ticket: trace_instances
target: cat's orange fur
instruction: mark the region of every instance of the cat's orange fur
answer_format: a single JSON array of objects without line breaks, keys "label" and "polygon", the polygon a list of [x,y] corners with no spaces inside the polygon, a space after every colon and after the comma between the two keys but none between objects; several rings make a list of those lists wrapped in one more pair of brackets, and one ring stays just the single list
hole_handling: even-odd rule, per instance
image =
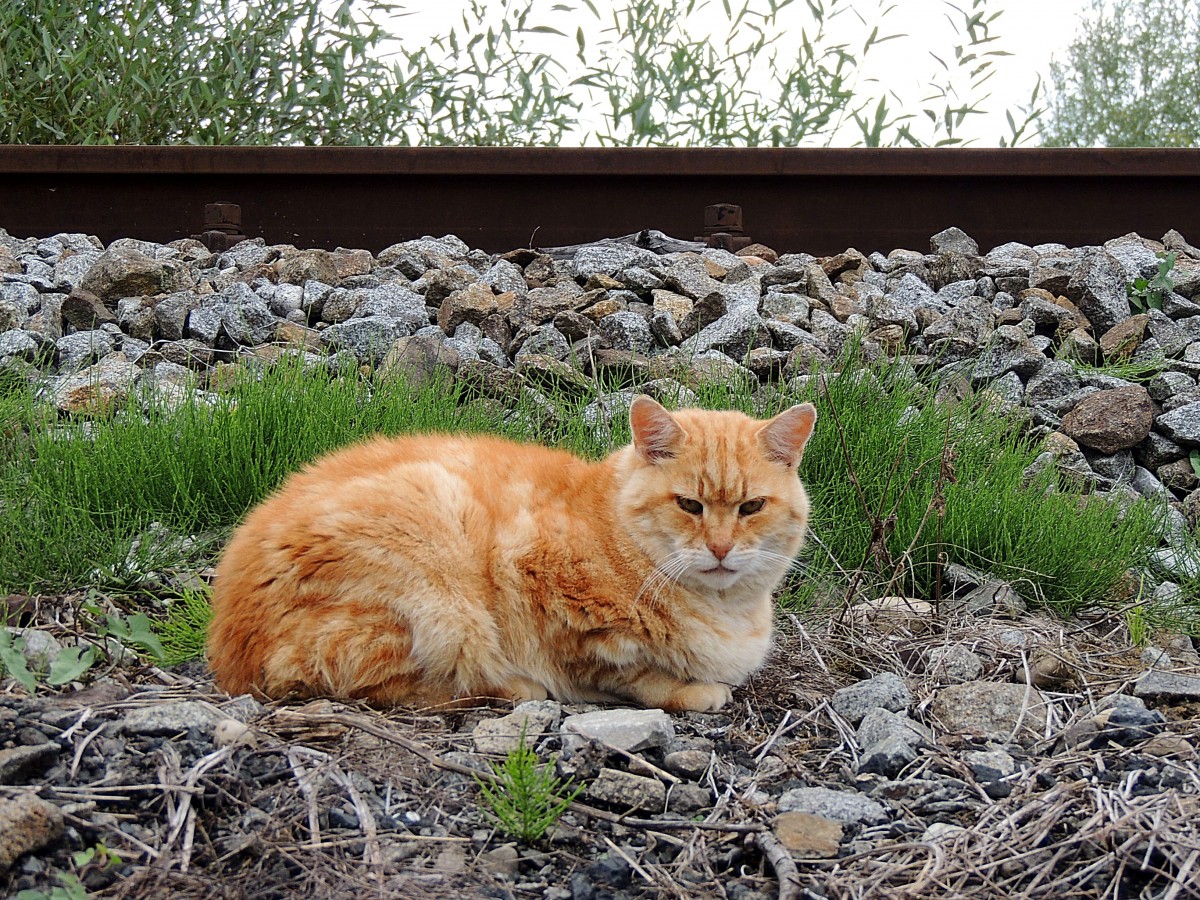
[{"label": "cat's orange fur", "polygon": [[292,477],[279,491],[252,512],[234,535],[217,570],[208,653],[218,684],[228,691],[363,699],[379,705],[444,703],[472,697],[598,700],[621,698],[669,710],[719,708],[765,657],[771,641],[772,592],[802,546],[809,502],[795,470],[816,418],[812,405],[797,406],[764,423],[736,412],[668,411],[643,396],[630,409],[634,443],[593,464],[561,451],[488,437],[432,435],[370,441],[332,454]]}]

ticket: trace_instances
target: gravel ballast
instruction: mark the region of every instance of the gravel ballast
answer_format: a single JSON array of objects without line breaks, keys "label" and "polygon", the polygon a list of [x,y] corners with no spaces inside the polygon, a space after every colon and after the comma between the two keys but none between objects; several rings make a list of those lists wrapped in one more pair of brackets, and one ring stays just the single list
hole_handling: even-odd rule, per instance
[{"label": "gravel ballast", "polygon": [[[717,714],[678,714],[543,702],[516,709],[379,712],[325,701],[290,706],[220,695],[200,663],[164,670],[126,660],[95,681],[28,695],[12,680],[0,684],[0,888],[50,890],[68,873],[101,895],[129,897],[502,897],[568,900],[650,897],[1191,897],[1200,867],[1200,660],[1189,637],[1160,635],[1146,653],[1130,645],[1120,610],[1065,624],[1026,609],[1009,584],[975,577],[946,610],[887,597],[826,621],[782,619],[772,660]],[[0,374],[29,381],[63,418],[90,418],[145,392],[176,402],[220,393],[232,367],[294,357],[332,374],[366,366],[421,382],[445,371],[492,399],[532,398],[552,416],[554,393],[598,394],[583,415],[601,437],[637,393],[682,400],[709,378],[768,396],[859,345],[866,360],[897,358],[934,384],[984,392],[1022,414],[1028,435],[1045,443],[1040,465],[1061,465],[1097,494],[1165,497],[1175,518],[1143,590],[1167,598],[1200,563],[1180,536],[1195,528],[1200,492],[1190,455],[1200,448],[1200,252],[1174,231],[1156,241],[1129,234],[1092,248],[1010,243],[984,252],[959,229],[946,229],[924,249],[817,257],[753,246],[737,255],[709,248],[662,254],[619,240],[564,252],[525,249],[489,256],[450,236],[401,242],[379,251],[307,249],[245,241],[218,255],[191,239],[163,245],[127,238],[106,246],[84,234],[15,238],[0,230]],[[478,783],[523,731],[543,759],[585,790],[542,840],[526,844],[505,835],[480,805]],[[25,630],[29,653],[67,636],[78,595],[44,598]],[[1159,252],[1175,252],[1174,290],[1144,311],[1131,304],[1126,284],[1156,272]],[[119,860],[71,858],[103,843]]]}]

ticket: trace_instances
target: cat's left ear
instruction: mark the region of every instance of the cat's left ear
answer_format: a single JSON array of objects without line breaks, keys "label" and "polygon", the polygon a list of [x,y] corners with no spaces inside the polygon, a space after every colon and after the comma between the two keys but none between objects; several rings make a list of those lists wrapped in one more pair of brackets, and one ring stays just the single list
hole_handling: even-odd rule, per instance
[{"label": "cat's left ear", "polygon": [[815,407],[810,402],[794,406],[770,420],[758,431],[757,436],[766,456],[773,461],[781,463],[789,467],[796,467],[801,460],[804,448],[813,430],[817,416]]},{"label": "cat's left ear", "polygon": [[630,423],[635,449],[642,458],[652,464],[662,459],[673,457],[684,436],[683,430],[665,408],[648,396],[642,395],[635,398],[630,408]]}]

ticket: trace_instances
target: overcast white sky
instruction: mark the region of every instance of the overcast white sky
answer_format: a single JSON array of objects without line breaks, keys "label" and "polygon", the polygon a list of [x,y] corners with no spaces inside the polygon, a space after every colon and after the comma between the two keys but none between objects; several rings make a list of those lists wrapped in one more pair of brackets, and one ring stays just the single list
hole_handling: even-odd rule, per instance
[{"label": "overcast white sky", "polygon": [[[1052,55],[1065,58],[1065,50],[1077,30],[1080,13],[1091,4],[1086,0],[988,0],[988,11],[1004,11],[994,27],[1002,39],[1000,46],[1014,55],[996,63],[997,73],[987,85],[992,97],[986,102],[991,116],[971,118],[961,135],[973,139],[974,146],[994,146],[1008,131],[1003,111],[1026,104],[1038,75],[1047,76]],[[870,51],[868,74],[917,106],[936,64],[927,56],[929,51],[948,52],[956,35],[946,16],[949,7],[946,0],[895,0],[894,9],[885,20],[885,30],[906,33],[906,38],[878,45]],[[411,37],[461,26],[462,11],[468,6],[468,0],[412,0],[404,5],[403,32]],[[579,22],[597,30],[596,22],[587,12],[576,22],[569,17],[580,15],[559,12],[554,23],[569,34]],[[869,20],[878,14],[879,0],[841,0],[842,5],[853,7]],[[715,20],[723,20],[721,0],[708,0]],[[844,14],[833,21],[850,26],[862,27],[852,15]],[[601,11],[611,8],[615,0],[592,0]],[[805,3],[795,0],[792,15],[802,15]],[[971,0],[955,0],[959,7],[970,8]],[[573,40],[557,45],[573,51]],[[575,6],[579,0],[565,0]]]}]

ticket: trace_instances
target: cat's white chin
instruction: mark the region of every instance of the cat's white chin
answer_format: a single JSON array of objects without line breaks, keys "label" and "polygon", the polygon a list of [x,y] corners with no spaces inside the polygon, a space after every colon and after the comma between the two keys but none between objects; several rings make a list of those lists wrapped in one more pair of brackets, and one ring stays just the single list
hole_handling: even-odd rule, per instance
[{"label": "cat's white chin", "polygon": [[708,590],[725,590],[732,587],[744,577],[744,572],[721,565],[706,569],[694,570],[692,574],[696,581]]}]

